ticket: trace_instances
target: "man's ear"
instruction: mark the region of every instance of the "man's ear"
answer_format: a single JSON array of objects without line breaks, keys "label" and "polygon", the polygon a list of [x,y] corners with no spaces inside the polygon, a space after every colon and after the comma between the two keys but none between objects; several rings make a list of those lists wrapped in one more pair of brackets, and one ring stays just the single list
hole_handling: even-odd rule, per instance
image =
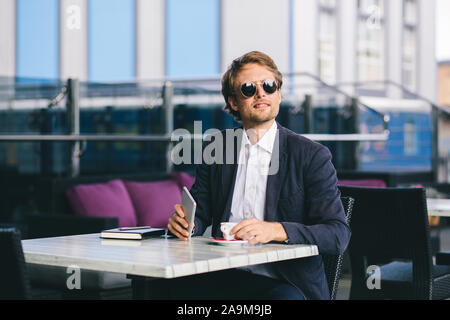
[{"label": "man's ear", "polygon": [[234,111],[239,111],[239,109],[236,103],[236,100],[234,96],[229,96],[228,98],[228,102],[231,107]]}]

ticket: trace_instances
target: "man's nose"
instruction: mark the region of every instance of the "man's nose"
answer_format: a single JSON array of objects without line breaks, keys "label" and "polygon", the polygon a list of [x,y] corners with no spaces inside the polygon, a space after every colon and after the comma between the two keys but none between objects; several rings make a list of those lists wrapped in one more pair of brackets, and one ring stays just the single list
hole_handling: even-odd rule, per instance
[{"label": "man's nose", "polygon": [[260,97],[262,97],[266,95],[266,93],[261,83],[257,83],[259,84],[256,84],[256,91],[255,96]]}]

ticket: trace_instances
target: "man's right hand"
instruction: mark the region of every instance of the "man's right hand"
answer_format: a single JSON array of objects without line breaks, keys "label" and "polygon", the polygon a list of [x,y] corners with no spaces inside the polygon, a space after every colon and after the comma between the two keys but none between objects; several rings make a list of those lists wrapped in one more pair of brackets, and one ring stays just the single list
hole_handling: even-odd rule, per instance
[{"label": "man's right hand", "polygon": [[185,241],[187,241],[189,236],[189,234],[187,230],[189,225],[186,219],[185,218],[185,214],[183,206],[177,203],[174,207],[176,211],[172,213],[169,219],[168,224],[168,229],[172,234]]}]

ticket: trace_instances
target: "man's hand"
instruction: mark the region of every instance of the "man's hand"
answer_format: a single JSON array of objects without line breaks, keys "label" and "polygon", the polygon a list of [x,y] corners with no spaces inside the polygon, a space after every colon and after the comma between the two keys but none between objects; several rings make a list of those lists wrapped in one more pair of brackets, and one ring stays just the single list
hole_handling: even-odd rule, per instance
[{"label": "man's hand", "polygon": [[175,211],[170,217],[168,223],[168,230],[173,234],[179,238],[185,241],[187,241],[189,236],[189,234],[187,230],[189,225],[186,219],[185,218],[185,214],[183,206],[179,204],[174,205]]},{"label": "man's hand", "polygon": [[282,242],[288,240],[287,234],[284,228],[280,223],[276,222],[268,222],[259,220],[255,218],[251,218],[242,221],[233,228],[230,232],[230,234],[235,234],[235,237],[244,240],[248,240],[249,244],[253,245],[257,243],[267,243],[271,241],[275,241]]}]

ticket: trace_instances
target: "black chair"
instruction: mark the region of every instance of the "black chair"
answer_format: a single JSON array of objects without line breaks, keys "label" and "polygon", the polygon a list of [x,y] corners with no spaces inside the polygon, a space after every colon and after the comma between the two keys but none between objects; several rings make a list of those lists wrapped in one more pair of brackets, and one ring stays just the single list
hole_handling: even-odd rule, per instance
[{"label": "black chair", "polygon": [[[352,236],[349,246],[349,252],[352,274],[352,281],[350,295],[350,299],[444,299],[450,297],[450,266],[433,265],[432,259],[425,190],[421,188],[371,188],[339,186],[342,196],[355,198],[351,222]],[[369,275],[370,270],[376,272]]]},{"label": "black chair", "polygon": [[4,225],[0,225],[0,251],[1,255],[0,272],[0,300],[60,300],[62,297],[61,291],[52,288],[36,287],[31,284],[27,263],[25,263],[21,240],[21,232],[14,227]]},{"label": "black chair", "polygon": [[[343,254],[339,255],[334,255],[324,254],[322,255],[324,266],[325,272],[330,293],[330,299],[335,301],[337,290],[338,290],[339,282],[341,276],[343,259]],[[354,199],[350,197],[342,197],[341,200],[343,204],[344,209],[347,221],[350,225],[351,216],[354,203]]]},{"label": "black chair", "polygon": [[21,233],[15,228],[6,228],[0,227],[0,250],[2,261],[0,264],[0,300],[9,299],[15,300],[28,299],[30,298],[30,286],[27,274],[25,262],[21,242]]}]

